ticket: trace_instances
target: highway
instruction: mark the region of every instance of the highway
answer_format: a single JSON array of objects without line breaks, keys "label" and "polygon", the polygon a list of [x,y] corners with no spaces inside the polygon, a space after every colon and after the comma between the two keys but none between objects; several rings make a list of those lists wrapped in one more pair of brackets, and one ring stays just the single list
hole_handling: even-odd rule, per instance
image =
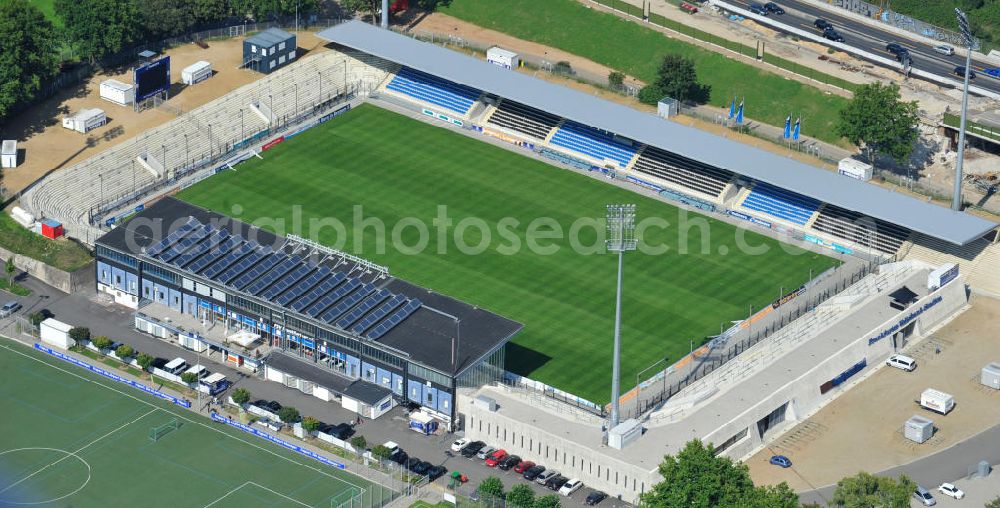
[{"label": "highway", "polygon": [[[889,42],[897,42],[910,52],[913,68],[942,76],[949,76],[961,82],[962,77],[955,75],[955,67],[965,64],[965,56],[957,54],[948,57],[933,50],[934,44],[928,44],[899,34],[907,33],[891,27],[879,28],[872,26],[847,15],[837,13],[837,8],[831,6],[828,10],[800,0],[784,0],[775,2],[787,11],[784,15],[771,14],[769,18],[778,23],[819,35],[823,32],[815,27],[814,23],[817,18],[822,18],[832,23],[835,30],[843,36],[845,44],[895,61],[895,56],[884,49]],[[985,68],[1000,68],[1000,63],[993,64],[974,58],[972,66],[977,76],[973,83],[978,86],[1000,94],[1000,78],[990,76],[983,72]],[[729,3],[748,10],[751,3],[764,3],[763,0],[752,2],[748,0],[725,0]]]}]

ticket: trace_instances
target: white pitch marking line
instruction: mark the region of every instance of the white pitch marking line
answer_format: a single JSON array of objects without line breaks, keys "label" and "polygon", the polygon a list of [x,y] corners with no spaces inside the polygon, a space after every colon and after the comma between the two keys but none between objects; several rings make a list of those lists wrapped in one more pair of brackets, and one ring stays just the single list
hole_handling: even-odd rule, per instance
[{"label": "white pitch marking line", "polygon": [[150,414],[159,410],[159,408],[154,408],[148,412],[122,425],[99,437],[82,447],[56,461],[53,462],[41,468],[27,476],[15,482],[0,490],[1,494],[18,485],[51,467],[60,463],[70,457],[78,454],[85,449],[95,444],[105,438],[130,425]]},{"label": "white pitch marking line", "polygon": [[219,498],[206,505],[202,508],[209,508],[234,493],[240,490],[248,485],[252,485],[261,489],[265,490],[281,497],[308,508],[312,508],[312,506],[297,500],[286,495],[251,481],[247,481],[226,493]]},{"label": "white pitch marking line", "polygon": [[0,344],[1,347],[14,353],[52,368],[97,385],[148,406],[156,408],[196,425],[201,426],[235,440],[291,463],[310,469],[323,475],[351,486],[365,492],[367,489],[342,478],[333,475],[307,464],[301,463],[255,444],[225,432],[219,429],[177,413],[163,409],[145,400],[139,398],[129,393],[121,391],[111,386],[100,383],[64,369],[52,364],[13,349],[5,345]]}]

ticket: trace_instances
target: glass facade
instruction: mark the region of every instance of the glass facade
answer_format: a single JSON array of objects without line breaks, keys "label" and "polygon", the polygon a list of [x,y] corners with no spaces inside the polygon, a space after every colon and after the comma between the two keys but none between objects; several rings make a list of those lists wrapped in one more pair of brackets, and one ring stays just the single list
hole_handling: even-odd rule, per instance
[{"label": "glass facade", "polygon": [[485,385],[497,383],[503,381],[505,358],[505,347],[501,346],[473,368],[467,370],[460,375],[457,380],[457,386],[460,388],[477,388]]}]

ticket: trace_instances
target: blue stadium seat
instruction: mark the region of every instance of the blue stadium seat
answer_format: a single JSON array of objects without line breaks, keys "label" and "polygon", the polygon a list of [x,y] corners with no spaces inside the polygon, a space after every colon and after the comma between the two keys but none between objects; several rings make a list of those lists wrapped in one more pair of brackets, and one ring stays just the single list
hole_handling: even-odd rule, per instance
[{"label": "blue stadium seat", "polygon": [[396,75],[387,86],[388,89],[461,114],[466,114],[481,94],[481,91],[476,89],[448,81],[407,67],[402,67]]},{"label": "blue stadium seat", "polygon": [[633,157],[636,151],[636,147],[629,146],[615,141],[612,135],[597,130],[577,123],[566,121],[554,134],[550,141],[554,145],[572,150],[600,160],[611,160],[623,167],[627,165]]},{"label": "blue stadium seat", "polygon": [[757,183],[742,204],[744,208],[765,213],[778,218],[800,225],[805,225],[819,206],[820,201],[763,183]]}]

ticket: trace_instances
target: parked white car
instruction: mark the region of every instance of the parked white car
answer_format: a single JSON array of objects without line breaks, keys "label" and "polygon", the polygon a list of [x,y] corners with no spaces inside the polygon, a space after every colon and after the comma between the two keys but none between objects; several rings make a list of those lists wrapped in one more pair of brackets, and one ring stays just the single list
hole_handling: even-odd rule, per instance
[{"label": "parked white car", "polygon": [[938,487],[938,491],[942,494],[953,498],[958,500],[963,499],[965,495],[964,491],[963,491],[956,486],[950,483],[944,483]]},{"label": "parked white car", "polygon": [[580,479],[574,478],[568,481],[559,489],[559,493],[564,496],[569,496],[579,489],[583,486],[583,482]]},{"label": "parked white car", "polygon": [[461,438],[452,443],[451,448],[452,452],[459,452],[467,446],[471,441],[469,438]]},{"label": "parked white car", "polygon": [[886,364],[893,367],[909,372],[913,371],[917,365],[916,360],[907,356],[899,354],[894,354],[887,359]]}]

